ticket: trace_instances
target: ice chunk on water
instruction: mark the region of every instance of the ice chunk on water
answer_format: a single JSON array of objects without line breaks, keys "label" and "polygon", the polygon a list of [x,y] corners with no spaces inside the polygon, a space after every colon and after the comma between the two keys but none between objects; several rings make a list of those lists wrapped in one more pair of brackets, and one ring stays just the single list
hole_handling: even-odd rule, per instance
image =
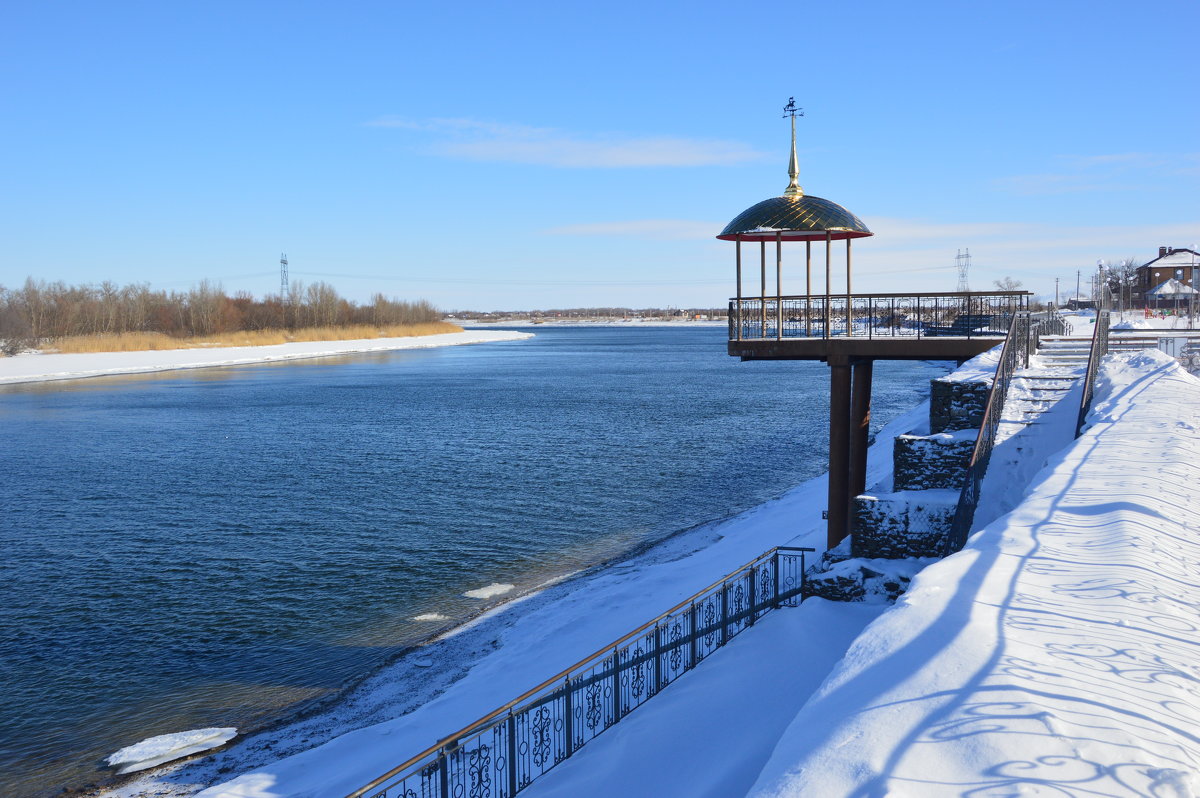
[{"label": "ice chunk on water", "polygon": [[488,586],[468,591],[463,594],[465,597],[479,599],[486,599],[505,594],[514,589],[514,585],[505,583],[493,583]]},{"label": "ice chunk on water", "polygon": [[121,749],[108,757],[105,761],[108,766],[119,768],[118,774],[125,774],[142,770],[192,754],[218,747],[236,736],[237,728],[206,728],[156,736]]}]

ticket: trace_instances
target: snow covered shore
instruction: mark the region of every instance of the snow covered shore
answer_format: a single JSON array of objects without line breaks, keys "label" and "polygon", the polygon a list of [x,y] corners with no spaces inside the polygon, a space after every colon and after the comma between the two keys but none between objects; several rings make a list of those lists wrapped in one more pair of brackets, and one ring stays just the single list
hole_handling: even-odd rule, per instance
[{"label": "snow covered shore", "polygon": [[1087,432],[1052,458],[1016,509],[978,532],[963,551],[923,571],[897,605],[868,628],[782,736],[749,794],[757,796],[905,796],[1020,795],[1200,796],[1200,537],[1196,520],[1200,505],[1194,465],[1200,460],[1200,383],[1161,352],[1112,354],[1104,368]]},{"label": "snow covered shore", "polygon": [[300,342],[254,347],[235,347],[76,354],[26,354],[0,359],[0,385],[198,368],[207,368],[323,357],[348,354],[520,340],[532,337],[531,333],[502,330],[470,330],[465,332],[413,337],[385,338],[316,342]]}]

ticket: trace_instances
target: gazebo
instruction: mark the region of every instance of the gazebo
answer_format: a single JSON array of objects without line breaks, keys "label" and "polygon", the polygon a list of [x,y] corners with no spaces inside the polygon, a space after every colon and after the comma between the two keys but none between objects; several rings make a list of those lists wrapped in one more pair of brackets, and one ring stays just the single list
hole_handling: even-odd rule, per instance
[{"label": "gazebo", "polygon": [[1171,278],[1146,292],[1146,298],[1156,300],[1156,306],[1162,308],[1162,301],[1172,300],[1171,307],[1178,309],[1181,300],[1191,301],[1192,297],[1200,292],[1190,286],[1175,278]]},{"label": "gazebo", "polygon": [[[795,117],[801,113],[792,100],[783,111],[791,118],[791,150],[788,170],[789,182],[782,195],[764,200],[739,213],[716,237],[735,243],[737,295],[730,300],[728,353],[744,360],[820,360],[830,366],[830,423],[828,545],[833,548],[850,532],[850,498],[865,491],[872,371],[875,359],[923,360],[936,359],[964,361],[994,346],[1006,333],[1015,312],[1027,310],[1029,292],[1020,291],[883,294],[853,294],[852,241],[874,235],[862,220],[834,201],[806,194],[799,183]],[[784,294],[784,243],[805,243],[803,293]],[[743,290],[743,243],[759,243],[759,291],[748,296]],[[834,241],[845,241],[844,289],[834,292]],[[813,285],[813,246],[824,242],[824,284]],[[774,243],[774,290],[769,292],[767,245]]]}]

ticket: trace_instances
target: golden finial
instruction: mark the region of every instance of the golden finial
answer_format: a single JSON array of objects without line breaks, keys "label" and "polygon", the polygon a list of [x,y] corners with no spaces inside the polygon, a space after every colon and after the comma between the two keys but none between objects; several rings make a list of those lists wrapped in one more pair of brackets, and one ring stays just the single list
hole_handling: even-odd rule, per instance
[{"label": "golden finial", "polygon": [[789,102],[784,109],[784,117],[791,117],[791,152],[789,164],[789,183],[783,195],[789,197],[804,197],[803,188],[798,184],[798,176],[799,172],[796,145],[795,116],[804,116],[803,110],[796,107],[794,97],[790,97]]}]

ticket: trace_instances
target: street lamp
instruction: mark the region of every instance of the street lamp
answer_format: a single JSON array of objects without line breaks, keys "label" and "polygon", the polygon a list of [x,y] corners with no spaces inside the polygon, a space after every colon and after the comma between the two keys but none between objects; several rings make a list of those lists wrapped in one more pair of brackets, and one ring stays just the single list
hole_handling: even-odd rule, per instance
[{"label": "street lamp", "polygon": [[1188,330],[1194,329],[1195,308],[1196,294],[1196,244],[1193,243],[1190,248],[1191,254],[1191,278],[1189,286],[1193,291],[1189,295],[1189,309]]}]

